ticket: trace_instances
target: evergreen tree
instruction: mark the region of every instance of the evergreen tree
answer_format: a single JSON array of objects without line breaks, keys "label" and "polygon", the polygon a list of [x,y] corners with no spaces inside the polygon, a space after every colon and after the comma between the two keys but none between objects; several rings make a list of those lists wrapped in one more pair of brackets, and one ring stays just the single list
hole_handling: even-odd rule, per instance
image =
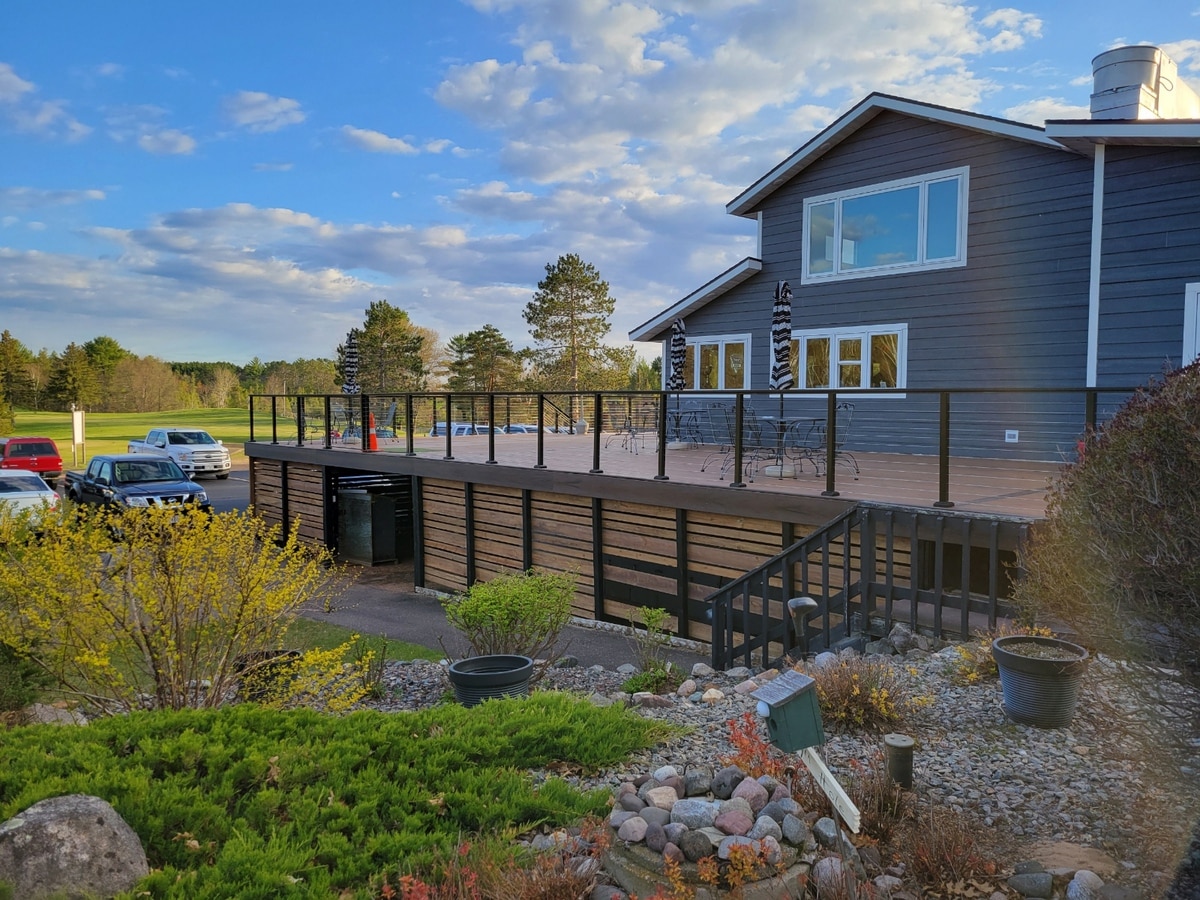
[{"label": "evergreen tree", "polygon": [[8,331],[4,330],[0,335],[0,399],[8,405],[10,413],[13,407],[23,405],[30,406],[31,381],[29,373],[29,365],[32,359],[32,355],[27,348]]},{"label": "evergreen tree", "polygon": [[521,355],[497,328],[486,324],[482,329],[453,337],[447,345],[447,350],[450,355],[448,389],[452,391],[477,391],[487,392],[516,390],[521,378]]},{"label": "evergreen tree", "polygon": [[367,309],[363,326],[358,332],[360,362],[358,380],[363,393],[393,393],[424,390],[427,371],[425,362],[427,330],[414,325],[405,311],[393,306],[387,300],[373,301]]},{"label": "evergreen tree", "polygon": [[96,374],[86,353],[82,347],[72,342],[57,359],[47,390],[60,410],[66,410],[71,408],[90,409],[97,405],[101,399],[100,390]]},{"label": "evergreen tree", "polygon": [[[612,328],[609,320],[615,309],[615,300],[609,293],[609,284],[601,279],[598,271],[575,254],[567,254],[545,267],[546,275],[523,314],[535,343],[534,361],[543,386],[572,391],[600,389],[606,385],[595,383],[611,373],[613,355],[607,351],[602,341]],[[629,369],[628,363],[622,372],[627,376]]]}]

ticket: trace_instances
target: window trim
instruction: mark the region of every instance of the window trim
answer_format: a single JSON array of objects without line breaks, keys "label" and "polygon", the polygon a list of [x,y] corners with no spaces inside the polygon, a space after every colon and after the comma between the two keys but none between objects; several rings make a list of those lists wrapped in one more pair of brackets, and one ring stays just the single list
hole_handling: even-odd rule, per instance
[{"label": "window trim", "polygon": [[[803,207],[802,236],[801,284],[807,284],[891,275],[900,273],[962,267],[967,264],[967,222],[969,187],[969,166],[964,166],[806,198]],[[810,226],[813,206],[834,203],[834,233],[831,239],[835,248],[841,247],[842,207],[846,201],[914,186],[919,187],[917,245],[918,259],[911,261],[841,271],[841,253],[833,262],[832,272],[810,273]],[[928,218],[928,190],[929,184],[956,179],[959,183],[957,235],[957,253],[952,257],[939,258],[931,261],[925,259]]]},{"label": "window trim", "polygon": [[1187,283],[1185,287],[1184,322],[1181,361],[1181,366],[1186,366],[1200,357],[1200,283]]},{"label": "window trim", "polygon": [[[686,336],[686,345],[692,352],[693,359],[691,384],[685,384],[684,389],[690,392],[752,390],[752,342],[750,333],[706,335]],[[718,371],[718,387],[699,387],[698,382],[700,371],[698,363],[698,346],[707,344],[718,344],[720,348],[720,357]],[[743,345],[744,359],[743,386],[739,388],[728,388],[724,387],[725,365],[725,345],[731,343],[739,343]]]},{"label": "window trim", "polygon": [[[863,397],[874,397],[880,399],[904,399],[906,394],[889,392],[906,390],[907,386],[907,349],[908,323],[891,323],[878,325],[861,325],[808,329],[793,329],[791,339],[798,343],[797,370],[793,372],[796,385],[802,389],[809,389],[803,380],[807,370],[807,340],[814,338],[828,338],[830,343],[829,366],[830,388],[812,388],[818,390],[835,389],[839,395],[845,393]],[[889,388],[886,394],[877,393],[879,389],[869,385],[852,388],[836,387],[836,375],[839,358],[837,351],[839,339],[862,338],[863,358],[854,362],[859,363],[865,377],[869,378],[870,366],[871,338],[881,334],[895,334],[897,338],[897,388]]]}]

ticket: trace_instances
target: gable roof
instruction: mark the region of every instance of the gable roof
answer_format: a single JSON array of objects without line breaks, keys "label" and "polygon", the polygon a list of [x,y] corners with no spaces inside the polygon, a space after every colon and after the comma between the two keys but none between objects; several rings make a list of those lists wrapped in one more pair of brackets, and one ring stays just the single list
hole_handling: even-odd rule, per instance
[{"label": "gable roof", "polygon": [[1043,128],[1023,123],[873,92],[815,136],[727,204],[726,212],[733,215],[753,216],[755,208],[769,195],[835,146],[852,135],[884,111],[890,111],[931,121],[1061,150],[1065,149],[1062,144],[1047,136]]},{"label": "gable roof", "polygon": [[634,341],[653,341],[660,338],[671,326],[675,318],[684,317],[702,307],[717,297],[761,271],[763,261],[751,257],[747,257],[643,324],[636,327],[629,332],[629,340]]}]

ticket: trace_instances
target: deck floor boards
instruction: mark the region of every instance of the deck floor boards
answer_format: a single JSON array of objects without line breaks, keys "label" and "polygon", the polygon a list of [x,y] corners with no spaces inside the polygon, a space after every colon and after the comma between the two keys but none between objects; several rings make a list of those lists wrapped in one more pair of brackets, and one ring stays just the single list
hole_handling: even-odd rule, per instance
[{"label": "deck floor boards", "polygon": [[[1047,492],[1062,464],[1027,461],[952,457],[949,466],[949,499],[958,511],[1035,518],[1044,517]],[[839,499],[872,501],[925,508],[933,507],[939,496],[938,457],[854,451],[861,471],[856,479],[849,468],[839,464],[834,478]],[[554,471],[650,479],[658,477],[658,451],[652,435],[637,444],[637,452],[631,452],[621,435],[601,434],[600,473],[594,473],[594,434],[544,434],[542,465]],[[819,497],[826,488],[826,477],[805,460],[795,477],[755,473],[752,480],[743,474],[741,487],[734,487],[734,472],[720,473],[722,456],[711,446],[668,445],[664,470],[667,481],[689,484],[725,486],[731,491],[766,491]],[[495,464],[517,468],[534,467],[538,462],[536,434],[495,435]],[[488,462],[488,436],[460,436],[451,438],[450,452],[454,460],[472,463]],[[446,438],[414,437],[413,448],[418,457],[446,459]],[[379,439],[379,454],[406,453],[405,439]],[[331,453],[363,452],[357,443],[334,443]],[[306,442],[305,446],[321,449],[321,443]]]}]

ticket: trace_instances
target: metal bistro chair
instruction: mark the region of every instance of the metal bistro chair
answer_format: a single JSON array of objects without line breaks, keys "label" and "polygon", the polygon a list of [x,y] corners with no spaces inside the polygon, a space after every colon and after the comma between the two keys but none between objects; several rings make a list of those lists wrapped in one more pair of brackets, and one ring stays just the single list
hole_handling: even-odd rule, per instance
[{"label": "metal bistro chair", "polygon": [[[742,465],[748,481],[753,482],[755,474],[764,461],[775,461],[776,447],[773,436],[775,427],[762,422],[753,406],[746,405],[743,410],[742,435]],[[733,453],[727,463],[732,467],[733,461]]]},{"label": "metal bistro chair", "polygon": [[639,453],[639,447],[644,447],[645,442],[644,431],[641,427],[641,416],[630,402],[623,400],[605,401],[608,420],[613,431],[605,441],[606,448],[614,441],[619,441],[620,447],[634,454]]},{"label": "metal bistro chair", "polygon": [[720,474],[722,479],[726,470],[726,458],[732,456],[734,428],[734,411],[730,403],[712,402],[706,406],[704,420],[701,424],[701,434],[705,444],[713,445],[700,468],[701,472],[706,471],[709,465],[715,462],[720,462]]},{"label": "metal bistro chair", "polygon": [[[804,460],[812,462],[817,477],[825,474],[828,457],[828,426],[826,418],[818,418],[805,428],[804,423],[797,423],[789,431],[786,443],[788,453],[799,465]],[[834,464],[841,463],[851,468],[855,480],[860,476],[860,467],[854,454],[844,448],[853,419],[854,403],[840,401],[835,408]]]}]

